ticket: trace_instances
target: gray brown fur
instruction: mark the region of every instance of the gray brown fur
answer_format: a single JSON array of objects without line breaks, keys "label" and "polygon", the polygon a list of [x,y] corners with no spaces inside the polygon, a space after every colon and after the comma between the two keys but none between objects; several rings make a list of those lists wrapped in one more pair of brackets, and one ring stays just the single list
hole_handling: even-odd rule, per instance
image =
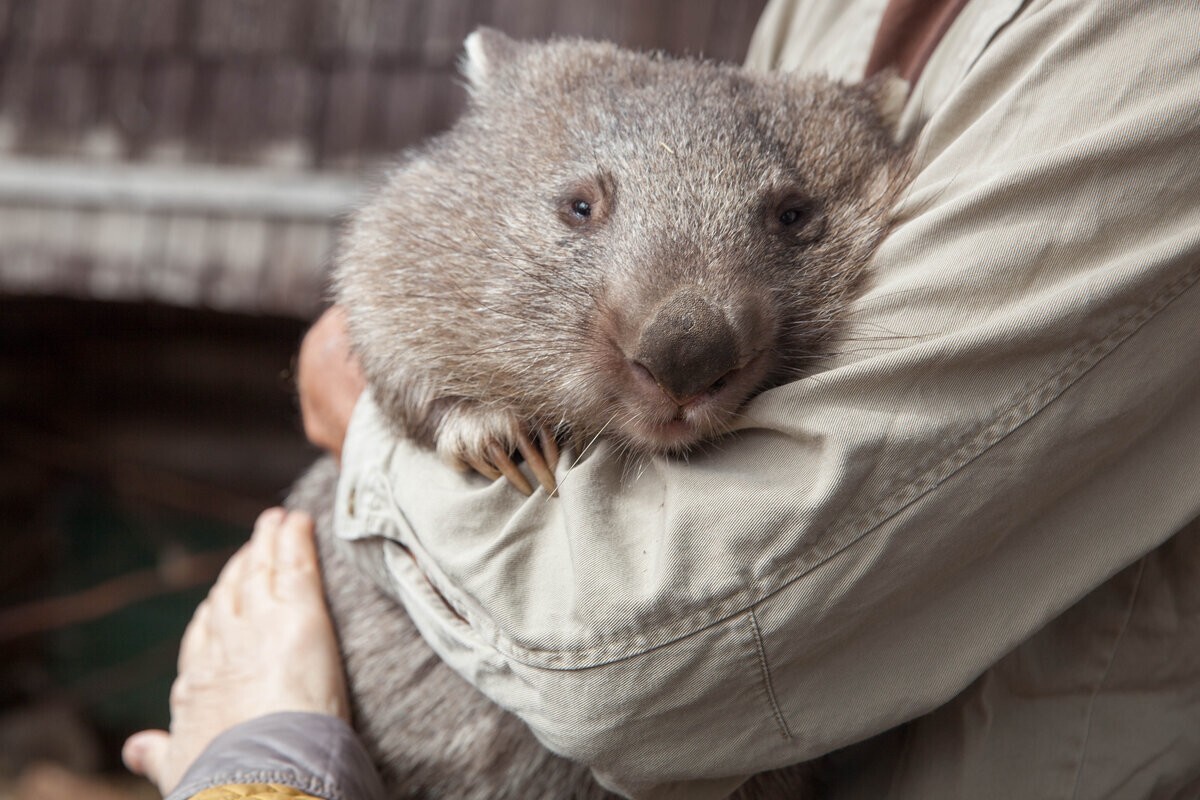
[{"label": "gray brown fur", "polygon": [[[880,113],[892,86],[884,80],[850,87],[820,78],[749,72],[736,67],[632,53],[608,44],[570,40],[538,44],[518,43],[486,30],[468,40],[467,74],[473,91],[469,109],[453,129],[407,157],[353,222],[338,261],[336,289],[376,398],[400,430],[458,464],[491,439],[511,450],[517,430],[551,429],[585,443],[601,431],[640,454],[677,451],[724,433],[744,402],[758,390],[806,375],[833,348],[846,305],[860,286],[864,267],[888,226],[890,209],[903,185],[907,159]],[[590,204],[587,220],[571,212],[580,198]]]},{"label": "gray brown fur", "polygon": [[[603,431],[638,453],[678,450],[724,432],[747,397],[765,387],[808,374],[833,349],[846,306],[861,286],[865,266],[889,225],[889,211],[903,187],[906,157],[881,114],[894,87],[882,81],[859,86],[630,53],[609,45],[568,40],[530,46],[486,32],[469,41],[466,71],[473,92],[470,110],[452,130],[406,157],[350,229],[337,267],[337,290],[373,392],[399,429],[456,461],[489,437],[510,446],[517,430],[548,427],[582,441]],[[433,654],[400,608],[346,561],[333,545],[329,509],[336,475],[329,463],[319,465],[297,488],[293,503],[317,513],[327,589],[348,666],[359,727],[396,797],[479,799],[599,798],[607,796],[582,768],[546,752],[523,725],[475,692]],[[794,798],[805,794],[812,771],[800,766],[758,776],[743,787],[740,797]],[[590,203],[587,219],[570,216],[581,197]],[[656,432],[682,420],[684,430]]]}]

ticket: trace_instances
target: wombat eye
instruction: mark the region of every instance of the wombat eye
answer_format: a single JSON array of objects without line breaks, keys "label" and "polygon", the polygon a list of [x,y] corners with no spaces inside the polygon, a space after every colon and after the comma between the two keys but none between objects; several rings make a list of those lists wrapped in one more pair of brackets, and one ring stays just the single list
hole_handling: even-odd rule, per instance
[{"label": "wombat eye", "polygon": [[808,244],[820,238],[824,230],[824,224],[819,205],[810,198],[798,192],[790,192],[768,206],[767,227],[780,234],[786,234],[788,239],[798,244]]},{"label": "wombat eye", "polygon": [[803,211],[796,208],[789,208],[781,212],[778,218],[780,223],[785,226],[790,226],[800,221],[803,217]]},{"label": "wombat eye", "polygon": [[605,172],[601,172],[595,175],[582,177],[563,187],[562,191],[554,199],[554,210],[560,220],[567,226],[582,233],[588,233],[599,229],[608,219],[612,212],[615,193],[615,183],[611,175]]}]

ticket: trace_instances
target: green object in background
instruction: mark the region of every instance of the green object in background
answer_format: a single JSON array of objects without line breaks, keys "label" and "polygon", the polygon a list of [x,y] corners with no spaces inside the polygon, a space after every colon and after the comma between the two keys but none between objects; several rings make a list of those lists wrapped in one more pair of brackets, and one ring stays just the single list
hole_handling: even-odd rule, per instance
[{"label": "green object in background", "polygon": [[[175,675],[179,641],[190,617],[211,586],[221,563],[248,537],[245,529],[202,518],[177,513],[133,508],[92,486],[78,486],[63,490],[54,500],[54,526],[64,546],[50,583],[49,597],[81,596],[92,606],[79,610],[103,615],[56,629],[46,637],[48,668],[56,684],[77,701],[99,729],[116,732],[168,726],[168,693]],[[191,564],[187,569],[163,567],[172,564]],[[107,602],[117,606],[106,611]]]}]

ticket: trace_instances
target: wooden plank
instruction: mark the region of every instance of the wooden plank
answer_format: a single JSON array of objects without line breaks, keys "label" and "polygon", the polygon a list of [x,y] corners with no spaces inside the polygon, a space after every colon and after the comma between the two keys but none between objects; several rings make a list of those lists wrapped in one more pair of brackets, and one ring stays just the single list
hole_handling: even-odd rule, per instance
[{"label": "wooden plank", "polygon": [[8,51],[10,44],[10,38],[13,26],[13,10],[14,0],[0,0],[0,51]]},{"label": "wooden plank", "polygon": [[349,59],[390,59],[418,57],[422,47],[421,34],[422,26],[421,19],[427,3],[420,0],[327,0],[318,4],[314,13],[313,52],[322,56]]},{"label": "wooden plank", "polygon": [[156,223],[147,212],[120,210],[102,209],[96,211],[90,253],[94,263],[88,277],[88,295],[97,299],[124,300],[145,298],[146,294],[142,281],[145,270],[144,265],[150,262],[151,224]]},{"label": "wooden plank", "polygon": [[72,50],[81,39],[87,11],[86,4],[87,0],[36,0],[31,7],[32,16],[28,34],[28,44],[32,50],[39,52],[51,51]]},{"label": "wooden plank", "polygon": [[364,137],[360,144],[360,156],[366,159],[390,156],[445,128],[457,115],[465,99],[454,73],[425,70],[402,70],[395,73],[374,76],[370,96],[372,101],[367,111],[367,126]]},{"label": "wooden plank", "polygon": [[204,306],[231,311],[257,306],[257,289],[261,281],[261,274],[266,267],[268,223],[261,219],[230,218],[214,221],[211,241],[214,247],[210,263],[212,267],[204,291]]},{"label": "wooden plank", "polygon": [[183,0],[90,0],[88,7],[88,20],[84,40],[90,50],[112,55],[154,53],[167,53],[178,46]]},{"label": "wooden plank", "polygon": [[720,0],[674,0],[663,5],[672,22],[661,27],[664,38],[662,45],[665,50],[679,56],[712,56],[709,51],[713,34],[715,12]]},{"label": "wooden plank", "polygon": [[193,133],[197,79],[195,65],[191,60],[179,57],[156,61],[151,68],[143,71],[140,96],[148,122],[145,132],[146,158],[180,160],[185,149],[184,143]]},{"label": "wooden plank", "polygon": [[199,53],[211,56],[226,56],[232,54],[264,56],[304,52],[308,44],[308,25],[309,3],[305,0],[204,0],[193,5],[196,15],[194,45]]},{"label": "wooden plank", "polygon": [[[611,41],[620,41],[622,33],[620,14],[613,14],[613,5],[606,3],[602,4],[586,0],[561,0],[543,12],[555,34],[574,36]],[[653,4],[642,3],[639,7],[643,9],[653,8]]]},{"label": "wooden plank", "polygon": [[427,3],[424,24],[422,63],[428,68],[440,69],[453,67],[461,54],[463,41],[480,23],[480,13],[479,4],[470,0],[444,0],[440,2]]},{"label": "wooden plank", "polygon": [[487,18],[488,24],[501,30],[516,38],[535,39],[545,38],[553,29],[554,6],[551,0],[492,0]]},{"label": "wooden plank", "polygon": [[97,97],[93,81],[95,76],[86,63],[73,59],[32,62],[14,84],[20,95],[12,98],[16,107],[9,106],[20,121],[20,146],[26,153],[76,153],[81,133],[94,122]]},{"label": "wooden plank", "polygon": [[335,66],[325,78],[325,113],[321,125],[319,166],[323,168],[352,168],[361,163],[358,155],[365,141],[369,105],[373,102],[370,93],[373,75],[370,65],[364,61],[353,61],[347,64]]},{"label": "wooden plank", "polygon": [[765,4],[765,0],[750,0],[744,3],[718,3],[715,10],[715,18],[706,52],[715,58],[739,63],[743,61],[752,35]]},{"label": "wooden plank", "polygon": [[210,230],[210,221],[207,217],[188,215],[171,215],[162,222],[163,242],[160,257],[153,262],[153,267],[145,272],[145,290],[147,295],[159,301],[185,306],[198,307],[203,305],[203,276],[214,260],[212,254],[218,233]]},{"label": "wooden plank", "polygon": [[261,312],[280,313],[306,318],[314,316],[328,290],[328,274],[333,255],[337,226],[310,222],[280,221],[269,225],[267,246],[270,268],[262,270],[257,291],[257,306]]},{"label": "wooden plank", "polygon": [[296,218],[327,221],[340,215],[356,203],[363,188],[357,180],[346,176],[258,169],[199,167],[175,167],[164,165],[92,164],[38,159],[0,159],[0,203],[15,207],[89,207],[139,209],[147,211]]},{"label": "wooden plank", "polygon": [[204,121],[202,135],[211,149],[211,157],[227,163],[256,163],[268,148],[285,144],[297,149],[301,154],[290,161],[302,161],[309,149],[302,144],[309,135],[309,122],[313,99],[308,68],[290,59],[279,59],[263,63],[232,61],[220,65],[212,76],[209,93],[201,98],[205,105],[199,115]]}]

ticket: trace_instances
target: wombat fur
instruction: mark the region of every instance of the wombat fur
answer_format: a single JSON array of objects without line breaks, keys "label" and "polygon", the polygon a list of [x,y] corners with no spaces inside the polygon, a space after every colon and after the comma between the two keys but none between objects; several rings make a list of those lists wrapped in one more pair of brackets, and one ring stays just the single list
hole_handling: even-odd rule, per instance
[{"label": "wombat fur", "polygon": [[[750,72],[736,67],[632,53],[607,44],[568,40],[530,45],[484,30],[469,38],[465,66],[472,101],[453,129],[407,155],[349,228],[336,268],[335,284],[372,392],[397,429],[462,466],[488,462],[489,443],[511,453],[519,437],[542,431],[577,444],[610,435],[634,455],[679,452],[725,432],[746,400],[759,390],[809,374],[836,346],[839,326],[905,182],[906,150],[894,142],[889,118],[896,87],[884,79],[850,86],[819,78]],[[520,799],[608,797],[585,769],[545,751],[522,724],[464,684],[423,642],[402,610],[349,564],[333,545],[330,508],[337,473],[326,461],[297,485],[292,504],[312,511],[318,522],[327,591],[347,662],[358,727],[395,797]],[[804,797],[812,770],[799,766],[755,777],[735,797]]]},{"label": "wombat fur", "polygon": [[736,67],[632,53],[604,43],[564,40],[541,44],[518,43],[489,30],[468,38],[469,109],[453,129],[408,155],[374,199],[355,217],[338,260],[334,283],[374,396],[399,430],[463,467],[488,461],[490,444],[512,453],[521,434],[546,430],[583,444],[602,432],[636,454],[677,452],[724,433],[747,398],[764,388],[805,376],[829,353],[845,310],[887,225],[909,163],[879,109],[895,99],[888,80],[847,87],[821,78],[750,72]]}]

